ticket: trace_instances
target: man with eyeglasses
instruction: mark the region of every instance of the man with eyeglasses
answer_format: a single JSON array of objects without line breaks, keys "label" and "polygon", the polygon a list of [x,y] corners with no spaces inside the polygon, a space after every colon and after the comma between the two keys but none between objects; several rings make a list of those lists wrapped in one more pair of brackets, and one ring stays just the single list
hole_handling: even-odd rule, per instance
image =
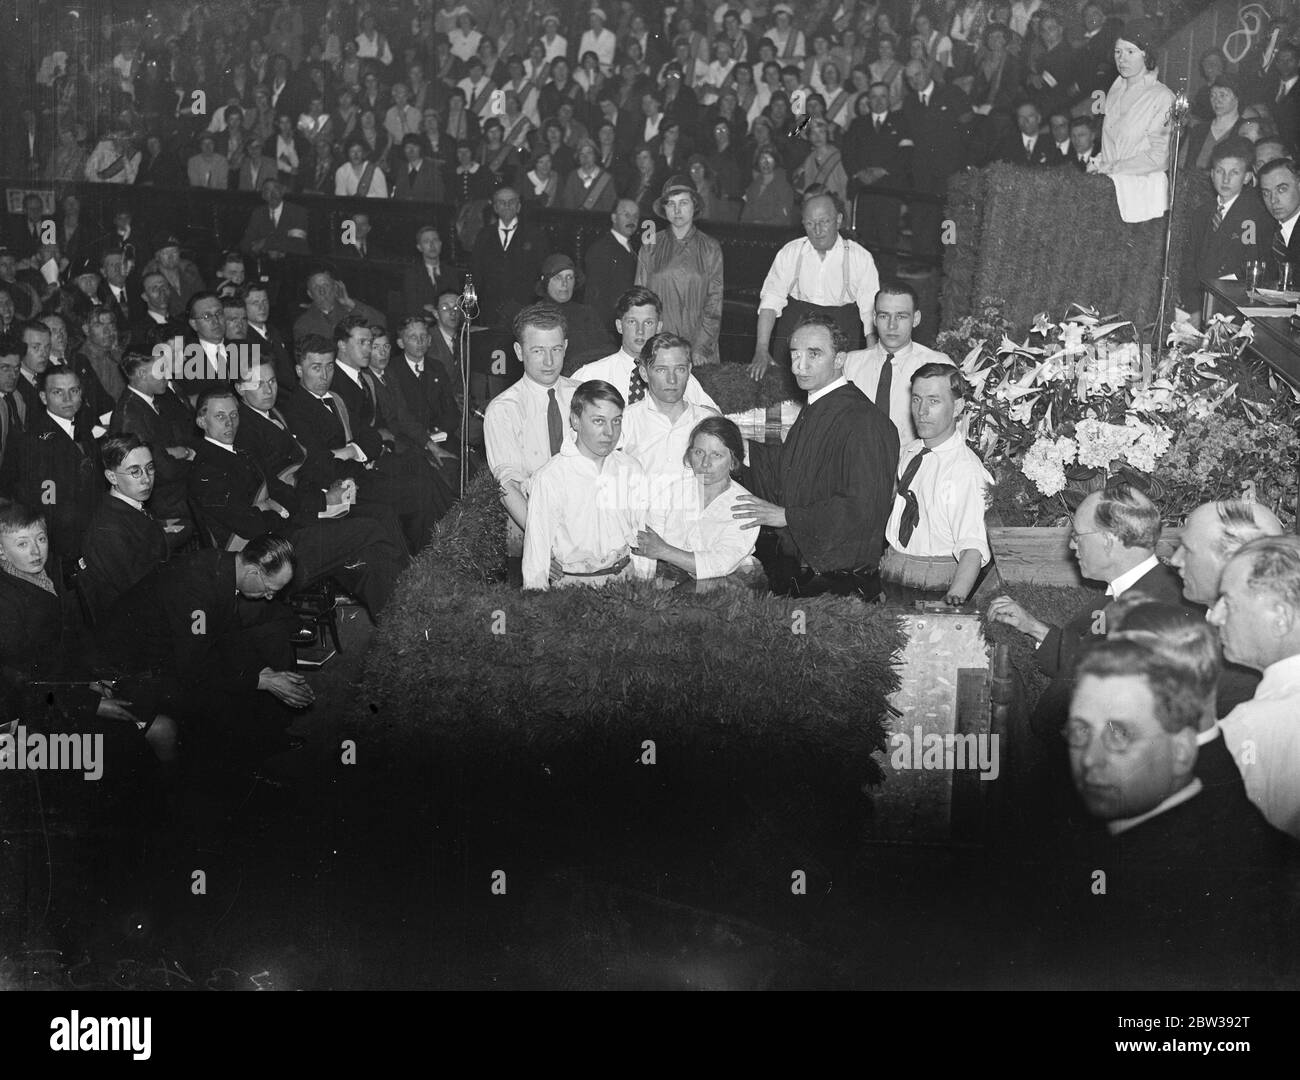
[{"label": "man with eyeglasses", "polygon": [[520,196],[514,188],[502,187],[492,195],[492,208],[496,218],[478,232],[471,258],[471,267],[480,306],[479,323],[506,330],[515,314],[533,301],[533,292],[541,273],[542,264],[549,253],[549,244],[543,232],[520,219]]},{"label": "man with eyeglasses", "polygon": [[110,436],[135,435],[148,448],[155,473],[152,485],[150,511],[167,525],[166,535],[173,551],[181,547],[194,532],[188,501],[187,484],[198,436],[188,406],[168,385],[165,363],[140,350],[128,352],[122,364],[128,387],[118,400],[109,423]]},{"label": "man with eyeglasses", "polygon": [[170,548],[167,527],[156,516],[149,504],[157,481],[152,451],[138,436],[128,433],[108,436],[101,445],[104,473],[109,485],[109,496],[101,501],[92,518],[85,537],[77,586],[95,619],[104,614],[120,596],[169,559]]},{"label": "man with eyeglasses", "polygon": [[773,362],[783,363],[788,359],[790,334],[808,312],[820,312],[832,318],[848,340],[851,351],[859,348],[865,328],[868,343],[874,343],[872,307],[881,283],[872,254],[855,242],[840,235],[844,215],[835,196],[824,194],[806,198],[801,211],[805,237],[787,244],[777,253],[763,284],[759,305],[756,348],[749,372],[757,382]]},{"label": "man with eyeglasses", "polygon": [[[226,386],[238,375],[237,366],[238,354],[226,340],[226,325],[222,302],[215,292],[205,291],[194,294],[188,306],[188,322],[193,335],[186,340],[185,361],[180,371],[174,371],[173,376],[182,375],[178,380],[185,394],[193,398],[205,392]],[[195,363],[201,357],[202,365]]]},{"label": "man with eyeglasses", "polygon": [[1051,859],[1056,894],[1068,897],[1060,926],[1068,969],[1085,985],[1098,978],[1113,986],[1137,979],[1147,986],[1270,980],[1282,964],[1278,931],[1294,912],[1285,875],[1295,867],[1294,847],[1230,790],[1204,784],[1196,773],[1198,723],[1217,676],[1215,665],[1198,664],[1141,640],[1124,639],[1099,642],[1082,658],[1063,733],[1073,786],[1090,818],[1104,825],[1059,859]]}]

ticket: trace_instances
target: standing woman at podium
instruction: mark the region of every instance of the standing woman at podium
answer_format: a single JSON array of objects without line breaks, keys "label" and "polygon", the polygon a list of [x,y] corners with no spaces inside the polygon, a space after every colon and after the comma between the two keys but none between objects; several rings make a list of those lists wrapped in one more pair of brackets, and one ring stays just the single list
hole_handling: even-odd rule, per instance
[{"label": "standing woman at podium", "polygon": [[669,228],[656,230],[652,242],[643,242],[638,258],[635,284],[649,289],[661,298],[663,305],[661,330],[681,335],[692,344],[692,361],[698,365],[720,363],[719,347],[723,294],[723,257],[720,243],[696,229],[695,220],[702,209],[702,199],[687,175],[676,175],[667,180],[654,207],[656,214],[667,219]]},{"label": "standing woman at podium", "polygon": [[1154,45],[1139,34],[1131,39],[1121,36],[1114,45],[1114,58],[1119,75],[1106,95],[1100,161],[1096,171],[1111,176],[1115,184],[1120,214],[1125,222],[1139,222],[1162,216],[1168,208],[1168,170],[1171,133],[1170,113],[1174,100],[1174,93],[1160,81],[1155,71],[1157,58]]}]

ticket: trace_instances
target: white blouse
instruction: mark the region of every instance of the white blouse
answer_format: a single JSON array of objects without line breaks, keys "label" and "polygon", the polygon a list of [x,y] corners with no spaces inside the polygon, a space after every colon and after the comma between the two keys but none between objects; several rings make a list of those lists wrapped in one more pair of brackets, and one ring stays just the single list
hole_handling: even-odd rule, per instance
[{"label": "white blouse", "polygon": [[651,502],[646,523],[671,546],[692,552],[695,557],[697,579],[723,577],[740,569],[748,569],[757,564],[753,556],[758,528],[742,529],[742,522],[732,517],[737,500],[750,492],[734,480],[707,506],[701,506],[699,484],[691,468],[685,468],[674,478],[654,477],[651,483]]}]

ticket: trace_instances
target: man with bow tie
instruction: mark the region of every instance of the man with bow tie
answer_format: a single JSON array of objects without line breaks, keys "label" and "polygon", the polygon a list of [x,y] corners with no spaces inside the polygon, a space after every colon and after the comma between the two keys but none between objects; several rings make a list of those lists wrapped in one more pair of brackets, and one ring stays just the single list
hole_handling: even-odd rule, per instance
[{"label": "man with bow tie", "polygon": [[519,310],[533,301],[535,286],[541,272],[542,264],[549,253],[549,245],[542,231],[522,221],[519,215],[520,197],[515,189],[503,186],[494,193],[491,204],[496,218],[478,233],[471,259],[471,264],[480,306],[480,321],[486,326],[506,328]]}]

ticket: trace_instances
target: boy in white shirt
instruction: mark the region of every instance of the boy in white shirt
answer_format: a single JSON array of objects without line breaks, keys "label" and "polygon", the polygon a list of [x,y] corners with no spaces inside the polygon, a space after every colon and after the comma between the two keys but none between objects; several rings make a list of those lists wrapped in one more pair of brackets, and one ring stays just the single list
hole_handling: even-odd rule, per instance
[{"label": "boy in white shirt", "polygon": [[546,590],[552,585],[599,586],[625,577],[653,578],[656,562],[632,553],[639,531],[646,523],[647,499],[645,472],[635,460],[615,448],[621,437],[623,398],[610,384],[594,380],[583,383],[573,393],[569,420],[574,436],[533,475],[528,502],[522,566],[524,588]]}]

